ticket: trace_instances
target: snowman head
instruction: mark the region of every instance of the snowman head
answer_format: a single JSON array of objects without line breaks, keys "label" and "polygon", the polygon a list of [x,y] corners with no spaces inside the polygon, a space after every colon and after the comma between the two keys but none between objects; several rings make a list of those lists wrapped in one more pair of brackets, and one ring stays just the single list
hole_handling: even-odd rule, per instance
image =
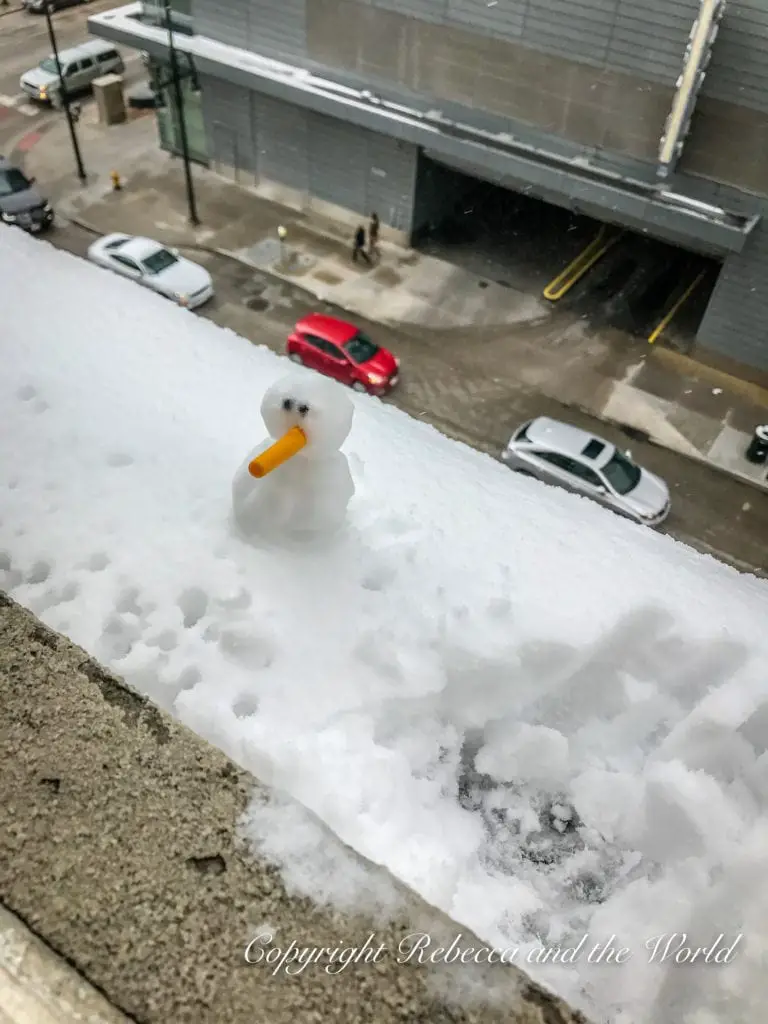
[{"label": "snowman head", "polygon": [[253,476],[262,477],[300,452],[307,458],[323,458],[340,449],[351,430],[354,407],[349,397],[340,385],[308,371],[300,371],[280,379],[267,390],[262,401],[261,414],[270,436],[276,439],[275,444],[252,461],[249,468]]}]

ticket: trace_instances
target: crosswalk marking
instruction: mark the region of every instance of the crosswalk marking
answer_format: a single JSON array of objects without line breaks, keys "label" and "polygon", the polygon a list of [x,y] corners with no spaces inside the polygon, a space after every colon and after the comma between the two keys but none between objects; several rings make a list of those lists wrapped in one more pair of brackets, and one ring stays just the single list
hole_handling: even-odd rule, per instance
[{"label": "crosswalk marking", "polygon": [[31,103],[25,93],[20,93],[13,96],[0,94],[0,106],[15,110],[27,117],[37,117],[40,112],[40,108]]}]

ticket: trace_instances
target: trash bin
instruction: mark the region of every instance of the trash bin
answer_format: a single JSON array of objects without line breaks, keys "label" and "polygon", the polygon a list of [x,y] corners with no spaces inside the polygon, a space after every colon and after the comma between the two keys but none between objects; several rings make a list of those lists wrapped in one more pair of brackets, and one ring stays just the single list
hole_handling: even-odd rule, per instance
[{"label": "trash bin", "polygon": [[756,426],[753,437],[746,451],[746,457],[749,462],[756,464],[765,464],[768,460],[768,424]]}]

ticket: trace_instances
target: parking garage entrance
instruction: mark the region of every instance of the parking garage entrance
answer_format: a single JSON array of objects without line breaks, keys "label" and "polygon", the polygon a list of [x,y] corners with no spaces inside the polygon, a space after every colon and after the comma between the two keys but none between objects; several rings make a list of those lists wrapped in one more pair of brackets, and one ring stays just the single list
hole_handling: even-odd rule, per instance
[{"label": "parking garage entrance", "polygon": [[542,309],[566,309],[596,328],[612,327],[652,343],[663,342],[683,350],[691,348],[722,265],[717,260],[595,219],[526,194],[481,180],[437,162],[422,154],[416,197],[416,229],[412,243],[418,250],[456,264],[483,279],[541,297]]}]

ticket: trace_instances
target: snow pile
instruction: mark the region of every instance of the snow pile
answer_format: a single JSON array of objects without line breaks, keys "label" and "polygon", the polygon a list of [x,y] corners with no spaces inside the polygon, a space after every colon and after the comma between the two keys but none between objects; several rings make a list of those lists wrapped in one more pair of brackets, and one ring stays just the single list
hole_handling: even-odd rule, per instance
[{"label": "snow pile", "polygon": [[[6,294],[0,335],[2,432],[0,443],[0,586],[258,775],[295,795],[353,847],[380,862],[494,947],[520,947],[517,963],[600,1021],[664,1024],[741,1024],[759,1019],[766,993],[768,798],[767,585],[579,499],[519,476],[376,400],[356,395],[354,424],[345,448],[356,481],[347,530],[325,550],[305,552],[245,546],[229,524],[232,477],[248,451],[266,435],[258,413],[263,392],[288,368],[285,361],[135,287],[10,229],[0,227],[0,275]],[[735,945],[728,963],[660,964],[645,943],[685,932],[684,946]],[[254,811],[253,834],[269,829],[271,850],[290,861],[296,815]],[[574,946],[589,937],[575,963],[535,962],[543,945]],[[588,949],[607,941],[630,952],[619,964],[586,957]],[[306,836],[296,835],[305,865],[293,873],[307,883]]]}]

